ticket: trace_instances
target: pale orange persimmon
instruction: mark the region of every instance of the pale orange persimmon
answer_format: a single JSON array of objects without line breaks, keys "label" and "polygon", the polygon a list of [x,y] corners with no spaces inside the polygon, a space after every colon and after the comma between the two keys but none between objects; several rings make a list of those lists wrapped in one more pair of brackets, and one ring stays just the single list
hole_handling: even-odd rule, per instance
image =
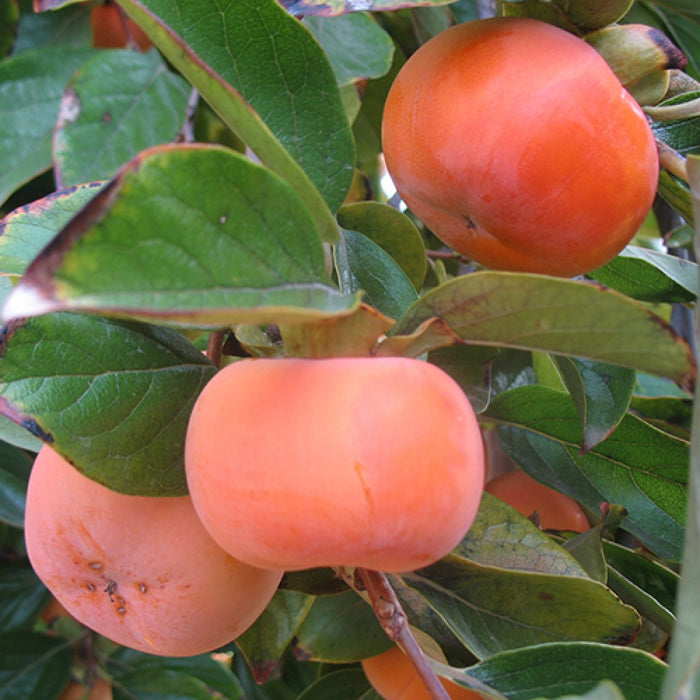
[{"label": "pale orange persimmon", "polygon": [[454,548],[472,524],[479,505],[484,481],[484,457],[480,429],[468,399],[455,381],[434,365],[414,359],[395,358],[245,359],[225,367],[205,387],[193,408],[186,439],[185,460],[188,485],[197,513],[215,540],[236,558],[262,568],[296,570],[324,566],[355,566],[394,572],[411,570],[431,564]]},{"label": "pale orange persimmon", "polygon": [[121,495],[85,477],[47,445],[37,455],[29,480],[25,520],[25,538],[30,563],[41,580],[70,615],[88,627],[122,645],[159,655],[184,656],[207,652],[234,640],[260,615],[276,589],[283,572],[263,571],[239,562],[218,547],[199,522],[189,497],[159,498]]},{"label": "pale orange persimmon", "polygon": [[589,523],[583,510],[575,500],[537,481],[519,468],[497,476],[486,484],[485,490],[513,507],[528,518],[535,512],[543,529],[566,530],[577,532],[583,532],[589,528]]},{"label": "pale orange persimmon", "polygon": [[126,18],[126,29],[118,7],[110,1],[102,4],[95,5],[91,10],[91,23],[93,38],[93,45],[97,48],[125,48],[128,44],[127,30],[141,51],[145,51],[152,47],[152,41],[139,26],[131,19]]},{"label": "pale orange persimmon", "polygon": [[383,111],[382,138],[385,163],[400,195],[415,214],[449,247],[486,267],[571,277],[591,271],[609,261],[630,241],[649,212],[656,191],[659,167],[655,139],[643,112],[601,56],[584,40],[552,25],[529,18],[508,17],[465,22],[440,33],[419,48],[403,66],[392,85]]},{"label": "pale orange persimmon", "polygon": [[111,684],[107,681],[101,678],[97,678],[89,685],[71,680],[57,700],[112,700],[113,696]]},{"label": "pale orange persimmon", "polygon": [[[386,700],[430,700],[431,697],[418,673],[410,660],[399,647],[393,647],[387,651],[377,656],[363,660],[361,665],[366,676],[375,691]],[[447,679],[440,678],[442,684],[452,700],[480,700],[482,696],[478,693],[455,683]]]}]

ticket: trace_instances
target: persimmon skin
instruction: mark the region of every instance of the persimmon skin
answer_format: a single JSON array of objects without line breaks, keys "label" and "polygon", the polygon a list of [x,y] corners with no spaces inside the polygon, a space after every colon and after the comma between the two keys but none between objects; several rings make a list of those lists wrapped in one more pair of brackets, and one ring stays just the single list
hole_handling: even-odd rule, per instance
[{"label": "persimmon skin", "polygon": [[471,526],[479,505],[484,481],[484,458],[479,426],[468,399],[458,385],[435,365],[407,358],[284,359],[243,359],[224,368],[203,389],[191,414],[185,445],[185,463],[189,490],[199,517],[219,545],[240,560],[262,568],[297,570],[322,566],[355,566],[393,572],[407,571],[426,566],[452,550]]},{"label": "persimmon skin", "polygon": [[97,677],[90,686],[74,681],[70,681],[68,685],[64,690],[57,700],[112,700],[113,696],[111,685],[105,680]]},{"label": "persimmon skin", "polygon": [[542,529],[566,530],[580,533],[588,529],[589,524],[584,512],[575,500],[537,481],[519,468],[500,475],[490,480],[486,485],[485,490],[513,507],[527,518],[536,512]]},{"label": "persimmon skin", "polygon": [[658,184],[658,152],[644,113],[599,54],[584,41],[556,27],[534,19],[513,17],[471,21],[448,29],[421,46],[402,67],[390,89],[383,114],[382,139],[387,168],[400,195],[415,214],[449,247],[488,268],[571,277],[589,272],[610,260],[630,241],[649,212]]},{"label": "persimmon skin", "polygon": [[39,452],[30,475],[25,516],[25,539],[30,563],[41,580],[70,615],[83,624],[119,644],[153,654],[171,656],[187,656],[207,652],[228,643],[244,631],[264,609],[278,586],[282,572],[262,571],[238,562],[215,544],[199,522],[189,497],[164,498],[132,496],[116,493],[87,478],[46,445]]},{"label": "persimmon skin", "polygon": [[[386,700],[431,700],[431,697],[412,663],[399,647],[393,647],[377,656],[363,660],[361,665],[366,676],[375,691]],[[482,695],[446,679],[440,678],[441,683],[452,700],[480,700]]]},{"label": "persimmon skin", "polygon": [[[93,47],[98,48],[123,48],[127,47],[129,39],[120,15],[118,7],[112,3],[108,2],[103,4],[95,5],[91,10],[90,18],[93,37]],[[140,51],[146,51],[152,47],[152,42],[142,29],[131,19],[127,19],[126,23],[130,34]]]}]

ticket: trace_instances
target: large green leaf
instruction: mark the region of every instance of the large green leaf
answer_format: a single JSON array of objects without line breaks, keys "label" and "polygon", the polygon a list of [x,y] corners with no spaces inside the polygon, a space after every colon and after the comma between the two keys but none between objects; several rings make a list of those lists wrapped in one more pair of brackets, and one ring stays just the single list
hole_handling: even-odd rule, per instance
[{"label": "large green leaf", "polygon": [[42,47],[57,47],[86,48],[91,46],[92,42],[91,24],[90,17],[92,8],[89,4],[81,2],[69,5],[56,12],[44,12],[34,11],[33,7],[35,3],[31,0],[19,0],[21,12],[18,35],[13,53],[14,57],[20,53]]},{"label": "large green leaf", "polygon": [[[263,162],[290,182],[300,194],[313,213],[323,237],[332,241],[338,237],[328,208],[334,211],[343,201],[351,183],[354,163],[354,143],[332,69],[324,53],[309,31],[285,12],[275,0],[241,0],[205,12],[201,5],[183,0],[120,0],[123,6],[144,29],[163,53],[198,90],[220,116],[250,147]],[[317,201],[319,190],[325,201]]]},{"label": "large green leaf", "polygon": [[642,370],[671,378],[682,384],[692,384],[697,371],[693,354],[688,345],[660,318],[643,305],[615,292],[584,282],[520,273],[483,271],[459,277],[428,292],[411,307],[393,330],[394,334],[413,332],[425,320],[434,316],[440,317],[464,340],[475,343],[531,350],[542,350],[557,354],[583,357]]},{"label": "large green leaf", "polygon": [[308,613],[314,601],[314,597],[290,590],[278,590],[266,608],[254,623],[236,640],[236,644],[245,655],[249,666],[257,682],[264,683],[275,670],[303,620]]},{"label": "large green leaf", "polygon": [[324,266],[324,249],[311,217],[291,187],[272,172],[233,151],[218,146],[186,145],[156,147],[139,155],[73,218],[32,265],[5,304],[6,319],[31,316],[58,310],[86,310],[199,327],[218,327],[240,322],[303,320],[346,312],[357,303],[353,297],[342,295],[331,283]]},{"label": "large green leaf", "polygon": [[27,452],[4,442],[0,442],[0,521],[21,529],[23,525],[27,486],[33,460]]},{"label": "large green leaf", "polygon": [[0,347],[0,411],[48,443],[90,477],[120,492],[142,495],[181,495],[187,492],[184,472],[183,455],[186,426],[195,398],[217,370],[199,351],[175,331],[137,323],[113,321],[101,317],[64,313],[19,322],[3,329],[3,341]]},{"label": "large green leaf", "polygon": [[511,507],[487,492],[484,492],[477,516],[468,533],[455,549],[453,553],[478,564],[510,570],[582,577],[587,578],[587,574],[576,560],[564,549],[528,519]]},{"label": "large green leaf", "polygon": [[0,221],[0,275],[22,275],[30,263],[40,251],[102,187],[104,183],[98,182],[75,186],[57,192],[11,212]]},{"label": "large green leaf", "polygon": [[40,611],[46,604],[49,597],[47,590],[25,559],[13,562],[7,562],[0,560],[0,630],[4,632],[21,629],[31,629]]},{"label": "large green leaf", "polygon": [[335,260],[342,291],[348,295],[364,292],[366,302],[384,314],[397,319],[418,297],[414,287],[403,271],[389,254],[369,238],[355,231],[343,230],[340,241],[335,248]]},{"label": "large green leaf", "polygon": [[38,174],[51,167],[51,138],[58,114],[60,100],[65,87],[75,70],[95,53],[91,49],[44,48],[39,50],[28,52],[0,63],[0,163],[0,205],[4,202],[12,192]]},{"label": "large green leaf", "polygon": [[583,428],[582,450],[587,451],[611,434],[627,412],[636,382],[636,373],[631,369],[589,360],[559,356],[555,360],[560,373],[575,403]]},{"label": "large green leaf", "polygon": [[51,637],[36,633],[14,631],[0,634],[0,696],[5,700],[44,700],[55,697],[58,690],[62,689],[69,682],[71,665],[73,654],[69,644],[65,639]]},{"label": "large green leaf", "polygon": [[621,643],[635,636],[641,620],[634,609],[621,603],[613,593],[599,582],[580,576],[568,576],[511,570],[482,565],[455,555],[449,555],[429,567],[402,575],[402,581],[422,595],[477,658],[483,659],[501,651],[553,641],[588,641]]},{"label": "large green leaf", "polygon": [[654,700],[658,699],[666,665],[651,655],[641,651],[624,647],[582,642],[544,644],[522,649],[500,653],[466,670],[469,675],[499,690],[510,700],[531,700],[535,698],[559,698],[565,695],[587,693],[602,680],[612,680],[620,687],[626,700]]},{"label": "large green leaf", "polygon": [[394,45],[390,37],[368,13],[360,12],[331,18],[318,16],[307,17],[304,23],[317,39],[327,54],[339,85],[344,85],[360,79],[381,77],[390,69],[394,49]]},{"label": "large green leaf", "polygon": [[190,89],[186,82],[171,72],[165,62],[155,50],[143,55],[135,50],[102,51],[82,66],[74,75],[63,94],[53,142],[56,183],[59,188],[112,177],[118,168],[147,147],[176,140],[184,122],[186,106]]},{"label": "large green leaf", "polygon": [[676,560],[680,558],[683,543],[687,490],[689,447],[687,442],[656,429],[634,415],[627,415],[611,436],[581,455],[582,428],[575,406],[568,394],[539,386],[528,386],[514,389],[496,397],[486,413],[488,420],[497,423],[500,441],[507,453],[532,476],[571,496],[595,512],[601,502],[620,504],[629,512],[623,526],[659,555]]},{"label": "large green leaf", "polygon": [[353,591],[348,591],[337,595],[317,597],[298,629],[294,643],[295,652],[300,659],[342,663],[354,662],[380,653],[388,649],[392,643],[382,628],[372,608]]},{"label": "large green leaf", "polygon": [[363,671],[359,668],[345,668],[338,670],[333,670],[323,675],[298,696],[297,700],[379,700],[380,696],[373,691]]},{"label": "large green leaf", "polygon": [[649,249],[633,246],[629,246],[606,265],[592,272],[591,276],[603,284],[634,298],[644,301],[666,303],[678,302],[683,303],[694,301],[698,295],[698,267],[696,263]]}]

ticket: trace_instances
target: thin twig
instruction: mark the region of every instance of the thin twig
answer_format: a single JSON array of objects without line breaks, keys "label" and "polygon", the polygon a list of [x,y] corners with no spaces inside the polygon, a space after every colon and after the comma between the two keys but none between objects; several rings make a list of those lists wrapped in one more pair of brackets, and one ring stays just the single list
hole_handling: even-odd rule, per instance
[{"label": "thin twig", "polygon": [[183,143],[191,143],[195,141],[195,117],[199,99],[199,91],[194,87],[191,92],[187,103],[184,122],[177,141]]},{"label": "thin twig", "polygon": [[433,669],[415,638],[408,623],[408,619],[396,594],[384,573],[366,569],[357,569],[356,574],[364,585],[375,613],[382,627],[386,633],[404,652],[408,656],[422,680],[430,696],[435,700],[450,700],[450,697]]},{"label": "thin twig", "polygon": [[210,334],[206,354],[210,361],[217,367],[221,367],[222,355],[222,348],[225,335],[224,331],[215,331]]}]

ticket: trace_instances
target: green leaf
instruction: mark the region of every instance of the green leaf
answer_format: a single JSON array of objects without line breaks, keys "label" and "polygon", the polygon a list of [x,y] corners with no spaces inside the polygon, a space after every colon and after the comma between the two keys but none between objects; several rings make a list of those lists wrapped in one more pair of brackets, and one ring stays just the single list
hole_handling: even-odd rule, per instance
[{"label": "green leaf", "polygon": [[630,369],[588,360],[574,358],[558,357],[555,361],[573,399],[583,427],[583,438],[581,449],[586,452],[610,435],[625,415],[630,403],[636,380],[636,373]]},{"label": "green leaf", "polygon": [[689,440],[692,417],[692,401],[686,398],[676,397],[655,397],[633,396],[629,407],[633,412],[658,429],[683,438]]},{"label": "green leaf", "polygon": [[335,247],[335,260],[342,291],[347,295],[352,295],[362,291],[366,302],[382,313],[397,319],[418,297],[412,284],[390,255],[370,239],[358,232],[343,230],[340,243]]},{"label": "green leaf", "polygon": [[[685,154],[700,148],[700,114],[691,117],[680,119],[674,119],[652,123],[652,129],[657,137],[675,150]],[[666,108],[700,98],[700,90],[680,95],[665,101],[650,110],[653,119],[655,115],[661,115],[665,112],[671,112]]]},{"label": "green leaf", "polygon": [[634,637],[641,621],[634,609],[621,603],[603,584],[580,576],[566,576],[511,570],[481,565],[458,556],[449,555],[433,565],[401,576],[404,582],[423,596],[478,659],[483,659],[501,651],[553,641],[589,641],[619,643]]},{"label": "green leaf", "polygon": [[44,700],[55,697],[57,692],[68,684],[73,655],[69,643],[62,639],[49,637],[38,633],[13,631],[0,634],[0,696],[5,700]]},{"label": "green leaf", "polygon": [[22,8],[17,39],[12,56],[41,47],[89,48],[92,44],[92,38],[90,17],[91,5],[84,3],[76,3],[53,12],[33,12],[33,3],[29,0],[19,0]]},{"label": "green leaf", "polygon": [[425,248],[421,235],[409,217],[393,207],[377,202],[366,201],[345,205],[339,209],[337,216],[338,222],[343,228],[364,234],[382,248],[397,262],[416,289],[421,290],[427,270],[427,262]]},{"label": "green leaf", "polygon": [[[228,700],[236,700],[243,695],[239,682],[229,667],[217,661],[208,654],[179,658],[156,656],[121,647],[108,658],[108,669],[114,681],[115,698],[120,697],[131,700],[135,697],[156,700],[167,698],[197,699],[201,697],[211,700],[213,690]],[[207,695],[202,695],[202,685],[208,688]],[[167,695],[159,692],[167,690],[172,694]]]},{"label": "green leaf", "polygon": [[33,460],[25,451],[4,442],[0,442],[0,521],[18,528],[23,527],[27,484]]},{"label": "green leaf", "polygon": [[628,246],[617,256],[612,261],[592,272],[590,276],[605,285],[636,299],[649,302],[668,303],[687,303],[695,300],[698,295],[698,267],[696,263],[649,249],[633,246]]},{"label": "green leaf", "polygon": [[145,54],[127,50],[101,52],[82,66],[74,75],[63,94],[53,142],[56,183],[59,188],[112,177],[118,168],[147,147],[175,140],[183,124],[190,89],[186,82],[172,73],[156,50]]},{"label": "green leaf", "polygon": [[459,277],[428,292],[411,307],[393,330],[394,334],[409,333],[433,315],[443,318],[456,334],[468,342],[582,357],[641,370],[671,378],[681,384],[692,384],[696,371],[695,361],[689,347],[663,320],[641,304],[615,292],[585,282],[520,273],[484,271]]},{"label": "green leaf", "polygon": [[12,192],[38,174],[51,167],[51,139],[58,113],[59,104],[65,86],[75,70],[95,53],[89,49],[74,50],[63,48],[42,48],[0,62],[0,161],[3,165],[0,174],[0,205],[4,202]]},{"label": "green leaf", "polygon": [[0,631],[5,632],[12,630],[29,629],[35,622],[37,616],[47,602],[48,596],[46,588],[33,571],[25,559],[14,562],[0,561]]},{"label": "green leaf", "polygon": [[694,221],[694,217],[688,184],[671,174],[666,170],[662,170],[659,175],[658,194],[678,213],[692,225]]},{"label": "green leaf", "polygon": [[331,67],[322,49],[304,26],[285,12],[275,0],[243,0],[223,6],[216,12],[202,13],[200,6],[187,0],[122,0],[121,4],[143,28],[166,57],[196,88],[229,127],[233,129],[264,163],[292,184],[312,212],[322,236],[327,241],[337,240],[337,231],[329,211],[335,211],[345,198],[353,176],[354,142]]},{"label": "green leaf", "polygon": [[292,188],[272,172],[219,145],[157,146],[136,158],[76,215],[29,268],[4,307],[5,318],[24,317],[60,310],[81,310],[134,317],[194,327],[220,327],[241,322],[257,323],[307,319],[335,315],[351,310],[357,301],[333,288],[324,266],[324,250],[312,219]]},{"label": "green leaf", "polygon": [[390,37],[368,13],[358,12],[334,17],[309,16],[305,19],[304,24],[316,38],[327,55],[329,59],[339,85],[345,85],[364,78],[377,78],[385,75],[391,66],[394,49],[394,45]]},{"label": "green leaf", "polygon": [[571,555],[527,518],[505,503],[484,491],[477,516],[468,533],[453,551],[454,554],[484,566],[497,567],[510,570],[553,574],[567,576],[587,577],[586,572]]},{"label": "green leaf", "polygon": [[324,674],[297,697],[297,700],[368,700],[380,697],[372,693],[372,689],[363,671],[357,668],[346,668]]},{"label": "green leaf", "polygon": [[30,263],[37,255],[87,202],[102,188],[104,183],[95,182],[72,187],[51,194],[46,197],[14,210],[0,221],[0,275],[23,275]]},{"label": "green leaf", "polygon": [[181,495],[187,492],[183,464],[184,439],[188,419],[195,399],[217,370],[198,350],[175,331],[132,322],[113,321],[101,317],[64,313],[24,321],[5,328],[0,354],[0,411],[48,443],[88,476],[119,492],[140,495]]},{"label": "green leaf", "polygon": [[610,437],[582,455],[580,449],[583,434],[575,406],[567,394],[538,386],[529,386],[514,389],[495,398],[485,415],[498,425],[499,439],[507,454],[533,477],[572,497],[595,512],[601,502],[620,504],[629,512],[623,526],[659,555],[674,560],[679,560],[683,542],[688,471],[688,443],[658,430],[636,417],[627,414]]},{"label": "green leaf", "polygon": [[542,697],[558,698],[567,695],[588,693],[601,681],[609,680],[618,685],[627,700],[654,700],[658,698],[665,671],[665,664],[651,655],[641,651],[625,647],[581,642],[543,644],[518,650],[503,652],[467,669],[468,674],[497,689],[511,700],[529,700]]},{"label": "green leaf", "polygon": [[287,590],[278,590],[267,607],[256,621],[236,640],[236,644],[244,654],[257,683],[264,683],[276,669],[285,651],[291,642],[299,626],[308,613],[315,599],[311,596]]},{"label": "green leaf", "polygon": [[322,661],[330,663],[351,663],[380,653],[388,649],[392,643],[380,625],[372,608],[353,591],[331,596],[317,597],[298,629],[294,644],[295,653],[299,659],[306,660]]},{"label": "green leaf", "polygon": [[605,558],[609,567],[613,568],[651,596],[672,615],[675,615],[677,589],[680,578],[678,574],[665,566],[660,562],[650,558],[642,553],[629,549],[617,543],[605,539],[603,543]]}]

